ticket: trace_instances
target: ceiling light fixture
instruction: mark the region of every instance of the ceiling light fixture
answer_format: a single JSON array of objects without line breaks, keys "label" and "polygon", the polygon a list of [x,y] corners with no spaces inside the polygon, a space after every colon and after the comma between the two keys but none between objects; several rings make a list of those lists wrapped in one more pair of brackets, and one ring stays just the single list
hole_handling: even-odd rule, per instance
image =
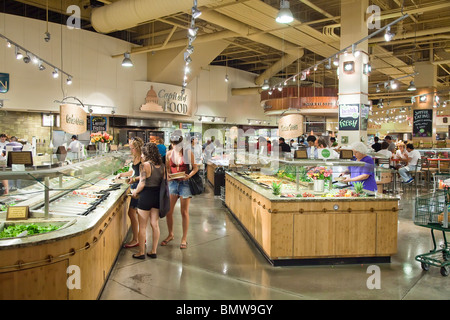
[{"label": "ceiling light fixture", "polygon": [[122,62],[122,66],[125,67],[132,67],[133,65],[133,64],[130,58],[130,54],[131,53],[128,52],[124,53],[124,58]]},{"label": "ceiling light fixture", "polygon": [[266,80],[268,79],[264,80],[264,84],[262,86],[262,90],[268,90],[270,88],[268,80]]},{"label": "ceiling light fixture", "polygon": [[23,54],[21,53],[19,48],[16,46],[15,49],[16,59],[19,60],[23,58]]},{"label": "ceiling light fixture", "polygon": [[72,78],[73,77],[69,76],[66,81],[67,85],[71,85],[72,83]]},{"label": "ceiling light fixture", "polygon": [[46,69],[45,65],[41,62],[43,61],[39,61],[38,64],[39,66],[38,67],[40,71],[42,71]]},{"label": "ceiling light fixture", "polygon": [[228,82],[229,81],[229,77],[227,73],[225,76],[225,82]]},{"label": "ceiling light fixture", "polygon": [[26,54],[23,58],[24,63],[28,64],[31,60],[30,56],[28,52],[26,52]]},{"label": "ceiling light fixture", "polygon": [[415,86],[413,79],[410,83],[409,87],[406,89],[409,91],[416,91],[417,89]]},{"label": "ceiling light fixture", "polygon": [[199,9],[195,6],[193,7],[192,8],[192,17],[195,19],[199,18],[201,16],[202,12],[198,10]]},{"label": "ceiling light fixture", "polygon": [[290,4],[288,0],[281,0],[280,3],[280,9],[276,19],[276,22],[280,23],[285,24],[293,22],[294,19],[292,13],[290,9]]},{"label": "ceiling light fixture", "polygon": [[58,71],[59,70],[55,68],[53,72],[52,73],[53,78],[56,78],[54,79],[58,78],[59,74]]},{"label": "ceiling light fixture", "polygon": [[384,36],[384,37],[386,41],[387,42],[391,41],[394,38],[395,34],[391,32],[390,27],[389,25],[386,30],[386,32]]}]

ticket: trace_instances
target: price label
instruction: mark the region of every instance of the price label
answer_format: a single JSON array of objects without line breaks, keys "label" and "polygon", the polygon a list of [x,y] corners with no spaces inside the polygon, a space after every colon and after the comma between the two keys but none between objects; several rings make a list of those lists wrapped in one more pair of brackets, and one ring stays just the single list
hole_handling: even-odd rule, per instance
[{"label": "price label", "polygon": [[27,220],[29,216],[29,207],[27,206],[10,206],[12,207],[8,207],[6,220]]}]

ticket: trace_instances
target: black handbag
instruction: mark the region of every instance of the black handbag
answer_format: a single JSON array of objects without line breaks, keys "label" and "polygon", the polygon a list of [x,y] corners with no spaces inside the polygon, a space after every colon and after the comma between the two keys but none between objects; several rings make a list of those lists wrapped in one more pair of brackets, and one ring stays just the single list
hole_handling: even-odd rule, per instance
[{"label": "black handbag", "polygon": [[188,180],[190,189],[192,195],[198,195],[204,192],[204,186],[203,181],[199,173],[199,171],[198,171]]},{"label": "black handbag", "polygon": [[167,177],[167,172],[165,167],[163,167],[164,169],[164,173],[160,186],[160,201],[159,216],[160,218],[164,218],[166,216],[170,209],[170,196]]}]

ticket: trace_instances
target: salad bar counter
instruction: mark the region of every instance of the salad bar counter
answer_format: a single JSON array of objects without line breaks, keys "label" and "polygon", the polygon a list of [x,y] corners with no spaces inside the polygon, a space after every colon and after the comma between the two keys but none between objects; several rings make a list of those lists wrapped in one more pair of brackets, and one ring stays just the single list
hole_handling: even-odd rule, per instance
[{"label": "salad bar counter", "polygon": [[360,263],[390,262],[390,256],[397,252],[397,240],[398,198],[349,188],[339,189],[333,188],[332,181],[329,181],[329,187],[318,193],[307,179],[297,179],[299,183],[292,183],[292,178],[284,178],[282,169],[272,175],[257,173],[245,174],[233,172],[226,172],[225,193],[225,204],[266,259],[274,266],[316,264]]},{"label": "salad bar counter", "polygon": [[[114,171],[123,166],[125,156],[118,154],[111,154],[79,163],[46,170],[35,170],[19,172],[0,172],[0,179],[12,180],[21,187],[7,195],[0,196],[1,209],[0,214],[0,281],[2,288],[0,292],[0,299],[96,299],[99,295],[129,229],[129,222],[127,218],[129,199],[127,195],[128,184],[112,180]],[[8,219],[9,209],[27,208],[29,213],[25,219]]]}]

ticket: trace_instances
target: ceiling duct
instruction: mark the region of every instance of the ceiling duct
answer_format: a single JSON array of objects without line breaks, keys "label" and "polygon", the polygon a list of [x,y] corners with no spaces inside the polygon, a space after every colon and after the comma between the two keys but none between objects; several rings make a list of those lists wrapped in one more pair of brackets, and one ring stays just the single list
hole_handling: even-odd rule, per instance
[{"label": "ceiling duct", "polygon": [[[97,32],[106,33],[128,29],[149,21],[162,17],[172,15],[178,12],[189,12],[192,7],[192,1],[180,0],[122,0],[107,5],[100,8],[94,8],[92,11],[91,21],[92,25]],[[198,0],[198,6],[215,5],[213,4],[223,5],[224,0]],[[231,0],[226,0],[230,2]]]}]

